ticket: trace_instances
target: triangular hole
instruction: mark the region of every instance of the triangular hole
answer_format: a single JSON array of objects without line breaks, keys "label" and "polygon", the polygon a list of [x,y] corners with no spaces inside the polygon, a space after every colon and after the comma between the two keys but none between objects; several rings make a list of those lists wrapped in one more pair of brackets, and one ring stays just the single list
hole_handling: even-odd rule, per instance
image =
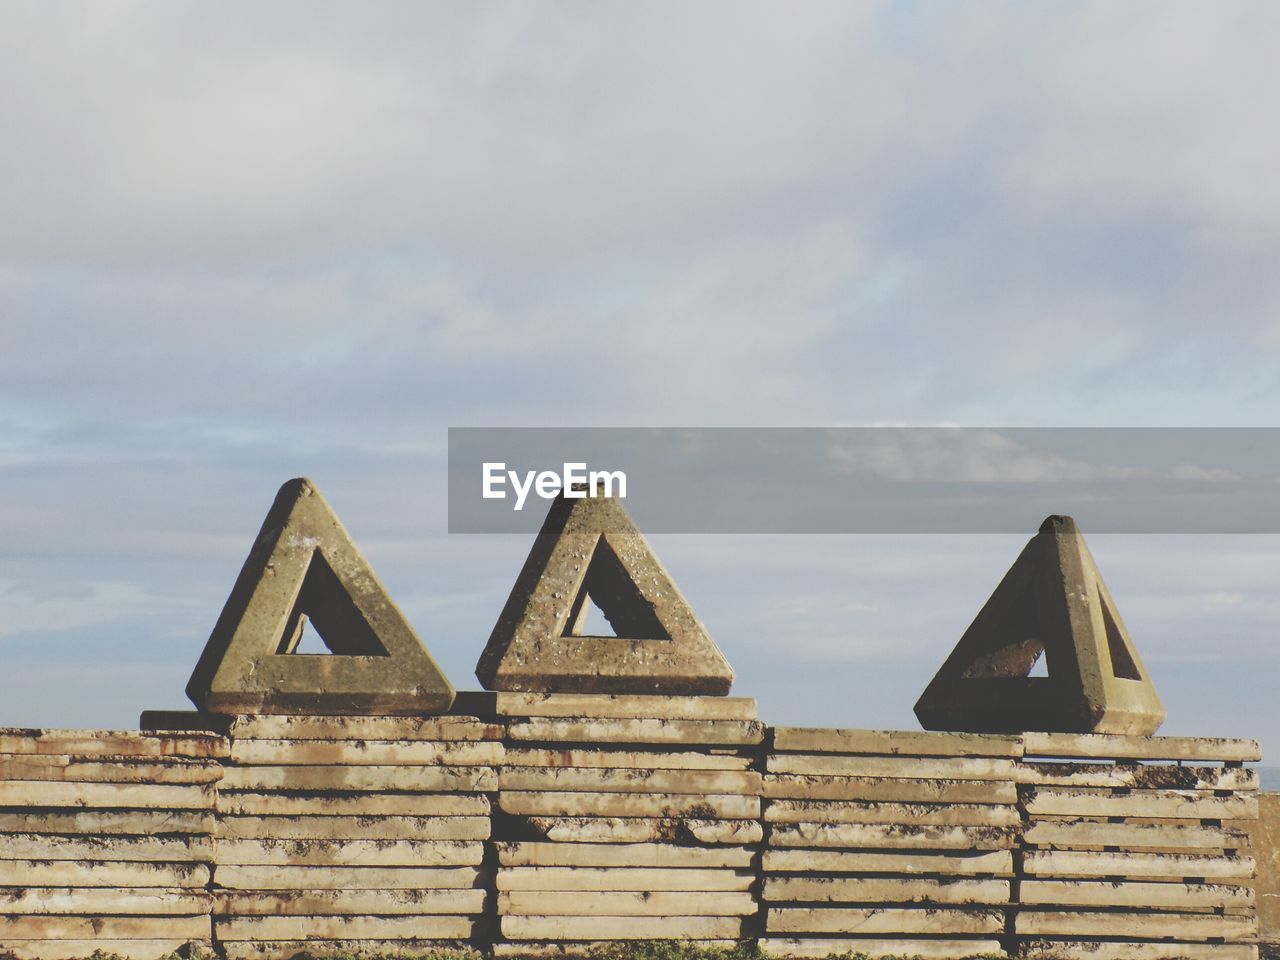
[{"label": "triangular hole", "polygon": [[653,605],[645,599],[620,560],[602,536],[597,542],[577,597],[571,609],[563,635],[567,637],[591,637],[657,640],[671,640],[654,612]]},{"label": "triangular hole", "polygon": [[312,555],[296,601],[290,613],[277,650],[278,654],[307,655],[389,656],[387,651],[319,550]]},{"label": "triangular hole", "polygon": [[[1039,620],[1033,584],[1027,583],[1017,593],[991,624],[985,640],[987,650],[975,656],[960,676],[965,679],[982,678],[1020,678],[1030,676],[1048,676],[1043,642],[1036,637],[1039,633]],[[1035,673],[1038,665],[1042,672]]]},{"label": "triangular hole", "polygon": [[1047,659],[1042,653],[1037,658],[1027,676],[1032,677],[1040,677],[1047,678],[1049,675]]},{"label": "triangular hole", "polygon": [[1106,634],[1113,675],[1119,679],[1142,680],[1141,676],[1108,603],[1099,590],[1099,597]]},{"label": "triangular hole", "polygon": [[581,636],[591,636],[617,638],[618,635],[600,607],[588,594],[582,606],[579,628]]}]

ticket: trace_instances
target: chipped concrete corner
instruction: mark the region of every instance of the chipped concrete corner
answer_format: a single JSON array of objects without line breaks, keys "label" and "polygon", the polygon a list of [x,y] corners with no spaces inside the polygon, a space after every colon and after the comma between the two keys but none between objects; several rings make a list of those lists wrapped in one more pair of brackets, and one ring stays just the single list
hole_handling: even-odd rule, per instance
[{"label": "chipped concrete corner", "polygon": [[[293,479],[281,487],[187,686],[188,697],[203,711],[224,713],[350,714],[354,713],[411,714],[447,712],[455,690],[430,655],[314,484],[306,479]],[[294,653],[308,621],[319,631],[333,656],[314,656]]]},{"label": "chipped concrete corner", "polygon": [[[521,692],[670,694],[675,695],[727,695],[733,682],[733,670],[621,504],[615,498],[560,498],[552,506],[478,663],[476,675],[487,690]],[[588,599],[598,604],[619,636],[615,637],[588,636],[582,633]]]},{"label": "chipped concrete corner", "polygon": [[[1157,731],[1166,714],[1114,602],[1072,517],[1050,516],[1023,550],[916,704],[915,713],[925,729],[1002,733],[1038,730],[1148,735]],[[1028,676],[1040,656],[1046,657],[1048,677]]]}]

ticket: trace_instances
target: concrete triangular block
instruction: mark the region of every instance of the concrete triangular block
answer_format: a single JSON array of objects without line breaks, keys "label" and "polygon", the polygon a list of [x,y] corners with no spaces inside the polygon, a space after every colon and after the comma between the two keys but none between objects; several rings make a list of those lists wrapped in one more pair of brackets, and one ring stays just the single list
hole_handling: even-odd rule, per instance
[{"label": "concrete triangular block", "polygon": [[[621,504],[612,497],[560,498],[553,503],[478,664],[477,676],[487,690],[559,693],[625,693],[727,695],[734,672]],[[582,635],[590,602],[598,606],[618,636],[612,637]]]},{"label": "concrete triangular block", "polygon": [[[455,691],[407,622],[326,501],[308,479],[294,479],[280,489],[187,686],[187,695],[203,711],[227,714],[374,714],[407,715],[448,711]],[[308,625],[319,633],[330,654],[295,653]]]},{"label": "concrete triangular block", "polygon": [[[1163,723],[1165,711],[1112,598],[1074,521],[1068,516],[1050,516],[1026,546],[914,707],[917,717],[925,729],[982,732],[1060,731],[1151,735]],[[1042,654],[1047,661],[1047,676],[1029,676]]]}]

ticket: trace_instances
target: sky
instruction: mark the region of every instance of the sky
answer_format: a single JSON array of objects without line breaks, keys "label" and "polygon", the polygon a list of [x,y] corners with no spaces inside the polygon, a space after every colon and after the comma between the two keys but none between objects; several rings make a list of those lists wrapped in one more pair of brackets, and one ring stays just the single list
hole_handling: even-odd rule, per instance
[{"label": "sky", "polygon": [[[231,3],[4,0],[0,50],[0,725],[129,728],[142,709],[184,707],[183,687],[279,484],[312,476],[456,687],[475,689],[474,666],[530,545],[527,535],[447,534],[446,460],[448,427],[764,426],[1177,427],[1274,426],[1280,406],[1280,65],[1274,56],[1280,7],[1263,2],[715,3]],[[653,535],[652,544],[739,674],[734,693],[756,697],[771,723],[914,729],[911,706],[1034,529],[1022,535]],[[1098,535],[1076,516],[1170,714],[1162,733],[1258,737],[1280,751],[1274,684],[1280,673],[1280,542],[1275,535]]]}]

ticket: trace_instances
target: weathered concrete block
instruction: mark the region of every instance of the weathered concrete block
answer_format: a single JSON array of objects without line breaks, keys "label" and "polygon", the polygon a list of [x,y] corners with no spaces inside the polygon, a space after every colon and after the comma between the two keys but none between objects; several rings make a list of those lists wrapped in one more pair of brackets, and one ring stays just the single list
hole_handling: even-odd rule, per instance
[{"label": "weathered concrete block", "polygon": [[1019,831],[1005,827],[934,826],[913,824],[864,824],[786,823],[775,824],[771,831],[769,845],[776,847],[834,848],[843,849],[885,849],[992,850],[1011,849],[1016,845]]},{"label": "weathered concrete block", "polygon": [[759,941],[760,951],[767,956],[800,960],[822,960],[855,952],[866,957],[889,960],[911,957],[915,960],[967,960],[971,958],[1003,955],[1004,951],[1001,941],[976,939],[956,940],[934,939],[923,940],[901,939],[844,938],[840,939],[784,938],[766,937]]},{"label": "weathered concrete block", "polygon": [[452,710],[476,715],[521,718],[599,718],[689,720],[756,720],[758,716],[756,699],[746,697],[710,696],[681,696],[646,694],[566,693],[532,693],[493,691],[461,691],[457,695]]},{"label": "weathered concrete block", "polygon": [[[213,713],[412,714],[448,712],[455,692],[311,481],[297,478],[281,487],[186,689],[198,709]],[[309,619],[334,655],[298,655],[293,653]]]},{"label": "weathered concrete block", "polygon": [[612,768],[560,768],[506,767],[501,772],[499,781],[502,791],[580,791],[619,793],[658,793],[759,795],[761,787],[761,774],[751,771],[659,770]]},{"label": "weathered concrete block", "polygon": [[482,863],[484,847],[482,842],[464,841],[275,840],[271,839],[237,840],[224,839],[218,842],[218,865],[355,866],[474,866]]},{"label": "weathered concrete block", "polygon": [[752,721],[693,721],[646,719],[560,720],[562,719],[535,719],[511,722],[507,735],[510,740],[572,743],[577,744],[606,743],[699,746],[754,746],[764,741],[765,724]]},{"label": "weathered concrete block", "polygon": [[738,939],[744,935],[744,919],[737,917],[691,917],[673,916],[651,917],[616,917],[504,916],[499,919],[502,935],[513,940],[600,940],[609,941],[658,939]]},{"label": "weathered concrete block", "polygon": [[1022,823],[1018,810],[1012,806],[967,804],[912,804],[885,802],[804,801],[780,799],[771,801],[763,817],[768,823],[893,824],[1012,827]]},{"label": "weathered concrete block", "polygon": [[1014,782],[1001,782],[927,779],[889,779],[885,778],[778,774],[769,774],[763,778],[762,795],[768,799],[840,800],[870,802],[960,803],[1014,804],[1017,800],[1017,788]]},{"label": "weathered concrete block", "polygon": [[127,888],[160,887],[195,889],[207,887],[210,879],[210,870],[204,863],[130,862],[94,860],[48,860],[0,859],[0,887],[29,886],[93,888]]},{"label": "weathered concrete block", "polygon": [[684,751],[680,752],[659,752],[616,749],[602,750],[570,748],[566,749],[518,747],[509,747],[504,752],[502,764],[507,767],[557,768],[566,767],[685,770],[750,770],[755,761],[753,757],[732,752],[726,753]]},{"label": "weathered concrete block", "polygon": [[845,907],[789,908],[769,907],[766,916],[766,932],[771,933],[827,933],[873,935],[898,934],[957,934],[1000,935],[1004,928],[1004,911],[989,909],[919,908],[849,908]]},{"label": "weathered concrete block", "polygon": [[1013,857],[1011,851],[974,852],[970,851],[928,852],[906,851],[902,853],[803,849],[774,849],[765,849],[763,856],[763,869],[766,874],[796,872],[900,874],[910,876],[1007,876],[1013,873]]},{"label": "weathered concrete block", "polygon": [[758,910],[755,901],[749,892],[657,891],[576,891],[567,896],[563,891],[503,891],[498,894],[497,907],[500,916],[628,917],[633,916],[718,917],[754,915]]},{"label": "weathered concrete block", "polygon": [[233,767],[227,769],[222,785],[224,789],[252,791],[276,790],[299,791],[416,791],[423,792],[490,791],[497,789],[498,773],[491,767],[403,767],[391,765],[379,766],[289,766]]},{"label": "weathered concrete block", "polygon": [[368,916],[477,915],[483,912],[486,894],[483,889],[383,889],[379,890],[309,890],[233,892],[218,892],[214,898],[214,914],[238,917],[259,916],[333,917],[350,916]]},{"label": "weathered concrete block", "polygon": [[219,825],[219,837],[226,839],[375,840],[484,840],[490,837],[491,822],[489,817],[308,816],[298,817],[277,816],[257,817],[242,817],[230,816],[222,819]]},{"label": "weathered concrete block", "polygon": [[1108,942],[1093,940],[1079,941],[1022,940],[1018,956],[1031,960],[1259,960],[1259,946],[1252,944],[1153,942],[1144,943],[1125,941]]},{"label": "weathered concrete block", "polygon": [[1054,877],[1116,877],[1179,880],[1198,878],[1217,880],[1247,880],[1253,877],[1257,866],[1253,857],[1245,855],[1185,854],[1141,852],[1113,852],[1046,849],[1026,851],[1023,858],[1023,870],[1029,876]]},{"label": "weathered concrete block", "polygon": [[218,813],[229,816],[343,816],[366,817],[400,816],[423,817],[448,816],[489,816],[490,802],[486,796],[476,794],[371,792],[342,795],[323,794],[303,795],[268,792],[240,792],[220,791],[217,798]]},{"label": "weathered concrete block", "polygon": [[381,940],[408,939],[470,939],[476,930],[476,922],[466,917],[426,915],[389,917],[377,916],[240,917],[216,918],[215,933],[220,941],[247,941],[349,939],[375,938]]},{"label": "weathered concrete block", "polygon": [[765,877],[761,898],[767,902],[861,903],[924,903],[954,905],[983,905],[1004,906],[1010,902],[1010,883],[1006,880],[990,879],[974,880],[856,877]]},{"label": "weathered concrete block", "polygon": [[[917,717],[926,729],[1000,733],[1034,730],[1080,733],[1152,734],[1164,720],[1165,711],[1083,539],[1071,517],[1050,516],[1022,552],[915,705]],[[1047,658],[1048,678],[1028,676],[1041,654]]]},{"label": "weathered concrete block", "polygon": [[745,847],[702,847],[680,846],[662,843],[612,844],[585,843],[499,842],[495,844],[500,865],[506,866],[558,866],[571,867],[726,868],[744,869],[751,865],[755,851]]},{"label": "weathered concrete block", "polygon": [[751,844],[760,842],[763,837],[763,828],[757,821],[680,818],[659,819],[653,818],[527,817],[524,822],[528,829],[552,842],[629,844],[654,842],[720,844]]},{"label": "weathered concrete block", "polygon": [[773,732],[773,747],[780,752],[869,754],[874,755],[898,755],[914,757],[1002,757],[1017,758],[1022,756],[1023,743],[1020,737],[985,734],[943,733],[908,731],[884,731],[783,727],[776,727]]},{"label": "weathered concrete block", "polygon": [[498,798],[498,808],[510,815],[565,817],[691,817],[701,819],[759,819],[761,812],[761,802],[758,796],[734,794],[605,793],[538,791],[501,791]]},{"label": "weathered concrete block", "polygon": [[[553,504],[477,665],[476,675],[485,689],[516,692],[727,695],[733,680],[732,669],[621,504],[611,497],[561,498]],[[618,633],[616,638],[583,635],[584,612],[595,602]]]},{"label": "weathered concrete block", "polygon": [[699,892],[722,891],[749,891],[756,881],[755,871],[724,869],[616,867],[503,867],[496,874],[496,888],[500,891],[528,890],[533,891],[684,891]]},{"label": "weathered concrete block", "polygon": [[1249,886],[1220,884],[1084,880],[1064,881],[1025,880],[1020,883],[1019,900],[1020,904],[1084,907],[1127,907],[1163,910],[1217,910],[1234,913],[1255,909],[1256,901],[1253,890]]},{"label": "weathered concrete block", "polygon": [[1085,936],[1114,939],[1129,938],[1143,938],[1173,940],[1216,940],[1239,941],[1255,937],[1257,932],[1256,916],[1250,915],[1122,911],[1102,912],[1020,909],[1014,916],[1015,931],[1021,936]]},{"label": "weathered concrete block", "polygon": [[379,890],[466,889],[483,887],[491,874],[488,869],[474,866],[434,867],[307,866],[255,865],[235,865],[219,864],[214,871],[216,884],[222,889],[248,891]]}]

